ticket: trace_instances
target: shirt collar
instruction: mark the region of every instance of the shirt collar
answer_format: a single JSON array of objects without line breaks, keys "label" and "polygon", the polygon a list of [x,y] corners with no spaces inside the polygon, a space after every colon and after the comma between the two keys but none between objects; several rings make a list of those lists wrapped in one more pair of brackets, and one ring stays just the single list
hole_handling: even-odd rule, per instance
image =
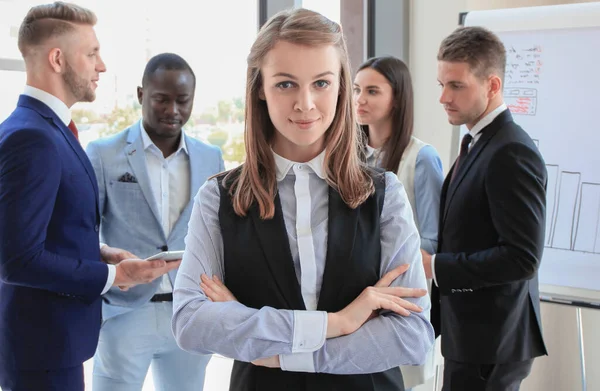
[{"label": "shirt collar", "polygon": [[[158,148],[150,138],[148,134],[143,125],[143,121],[141,119],[139,122],[140,125],[142,141],[144,150],[146,150],[152,146]],[[187,145],[186,147],[184,132],[182,128],[181,132],[181,136],[179,146],[175,153],[176,154],[183,150],[188,155]]]},{"label": "shirt collar", "polygon": [[23,94],[38,100],[47,105],[59,118],[66,126],[68,126],[72,118],[70,110],[65,103],[55,96],[47,92],[37,88],[27,85],[26,85],[24,89]]},{"label": "shirt collar", "polygon": [[367,144],[366,147],[366,157],[367,159],[374,155],[375,153],[379,151],[379,148],[374,148]]},{"label": "shirt collar", "polygon": [[469,132],[474,139],[479,133],[480,133],[482,129],[489,125],[498,115],[507,109],[506,103],[502,103],[502,104],[482,118]]},{"label": "shirt collar", "polygon": [[276,167],[277,171],[276,176],[277,181],[282,181],[286,176],[292,167],[297,164],[307,165],[309,167],[322,179],[326,179],[326,175],[323,167],[324,163],[325,153],[325,149],[321,153],[311,160],[309,162],[303,163],[294,162],[283,157],[272,151],[275,159]]}]

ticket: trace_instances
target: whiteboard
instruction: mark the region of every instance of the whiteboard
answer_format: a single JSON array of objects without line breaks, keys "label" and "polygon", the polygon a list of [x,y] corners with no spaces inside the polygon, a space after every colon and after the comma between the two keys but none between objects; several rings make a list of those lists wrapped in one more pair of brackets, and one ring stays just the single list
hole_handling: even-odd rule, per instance
[{"label": "whiteboard", "polygon": [[539,272],[540,290],[543,296],[570,298],[600,304],[600,3],[583,4],[469,12],[464,24],[483,26],[495,31],[507,49],[507,62],[504,91],[504,98],[516,121],[534,140],[545,160],[548,172],[545,248]]}]

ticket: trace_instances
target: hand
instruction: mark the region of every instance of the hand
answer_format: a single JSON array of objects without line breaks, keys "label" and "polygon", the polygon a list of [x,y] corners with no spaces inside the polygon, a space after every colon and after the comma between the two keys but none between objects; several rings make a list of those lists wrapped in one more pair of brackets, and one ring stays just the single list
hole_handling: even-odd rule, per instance
[{"label": "hand", "polygon": [[130,252],[123,249],[107,246],[109,245],[105,245],[100,248],[100,252],[102,261],[106,263],[115,265],[125,259],[137,259],[138,257]]},{"label": "hand", "polygon": [[433,277],[431,261],[432,259],[432,255],[425,251],[426,250],[421,249],[423,268],[424,266],[425,274],[427,279],[432,279]]},{"label": "hand", "polygon": [[211,280],[206,274],[202,274],[200,286],[210,301],[217,302],[237,301],[236,297],[230,291],[222,282],[215,274]]},{"label": "hand", "polygon": [[280,368],[280,363],[279,356],[272,356],[272,357],[260,359],[252,361],[252,365],[253,364],[257,366],[261,366],[271,368]]},{"label": "hand", "polygon": [[116,265],[116,274],[113,286],[117,286],[124,290],[139,284],[143,284],[151,282],[157,278],[180,266],[181,260],[168,262],[161,260],[157,260],[147,261],[139,259],[125,259]]},{"label": "hand", "polygon": [[421,312],[422,308],[406,300],[401,297],[421,297],[427,294],[427,290],[415,288],[390,287],[391,283],[409,268],[409,264],[404,264],[387,273],[372,287],[368,287],[351,303],[339,312],[328,314],[327,338],[332,338],[353,333],[357,330],[366,322],[376,316],[377,312],[382,309],[391,311],[404,316],[410,316],[410,311],[417,312]]}]

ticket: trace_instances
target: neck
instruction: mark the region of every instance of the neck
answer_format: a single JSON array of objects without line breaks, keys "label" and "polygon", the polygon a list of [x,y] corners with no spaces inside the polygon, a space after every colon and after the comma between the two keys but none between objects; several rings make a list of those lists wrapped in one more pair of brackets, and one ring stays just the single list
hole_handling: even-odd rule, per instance
[{"label": "neck", "polygon": [[159,149],[162,153],[165,158],[166,158],[176,152],[179,146],[182,135],[180,131],[178,137],[162,138],[148,135],[153,142]]},{"label": "neck", "polygon": [[66,90],[62,81],[57,81],[55,77],[45,74],[42,72],[37,73],[28,71],[27,76],[26,84],[30,86],[46,92],[61,100],[67,107],[71,108],[76,102],[70,94]]},{"label": "neck", "polygon": [[479,122],[486,116],[490,113],[495,110],[502,105],[503,101],[503,97],[500,96],[496,99],[490,100],[486,109],[476,120],[471,123],[469,123],[465,124],[465,125],[469,131],[470,130]]},{"label": "neck", "polygon": [[305,163],[310,161],[319,155],[325,148],[323,141],[320,141],[308,146],[300,146],[289,143],[278,142],[275,140],[272,145],[273,151],[280,156],[291,161],[299,163]]},{"label": "neck", "polygon": [[377,149],[381,148],[390,137],[391,136],[392,128],[391,120],[387,120],[383,122],[376,124],[369,124],[369,131],[368,144],[373,148]]}]

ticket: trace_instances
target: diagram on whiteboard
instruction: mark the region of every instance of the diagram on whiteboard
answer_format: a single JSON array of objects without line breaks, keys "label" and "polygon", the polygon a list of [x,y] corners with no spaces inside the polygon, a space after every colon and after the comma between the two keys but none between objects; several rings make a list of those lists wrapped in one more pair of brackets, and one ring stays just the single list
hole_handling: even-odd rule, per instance
[{"label": "diagram on whiteboard", "polygon": [[600,183],[583,182],[581,172],[561,171],[559,166],[548,164],[547,168],[548,174],[547,197],[546,247],[589,253],[600,253],[599,221],[600,217]]},{"label": "diagram on whiteboard", "polygon": [[504,91],[504,99],[507,106],[512,114],[532,115],[536,115],[537,101],[537,90],[532,88],[506,88]]}]

